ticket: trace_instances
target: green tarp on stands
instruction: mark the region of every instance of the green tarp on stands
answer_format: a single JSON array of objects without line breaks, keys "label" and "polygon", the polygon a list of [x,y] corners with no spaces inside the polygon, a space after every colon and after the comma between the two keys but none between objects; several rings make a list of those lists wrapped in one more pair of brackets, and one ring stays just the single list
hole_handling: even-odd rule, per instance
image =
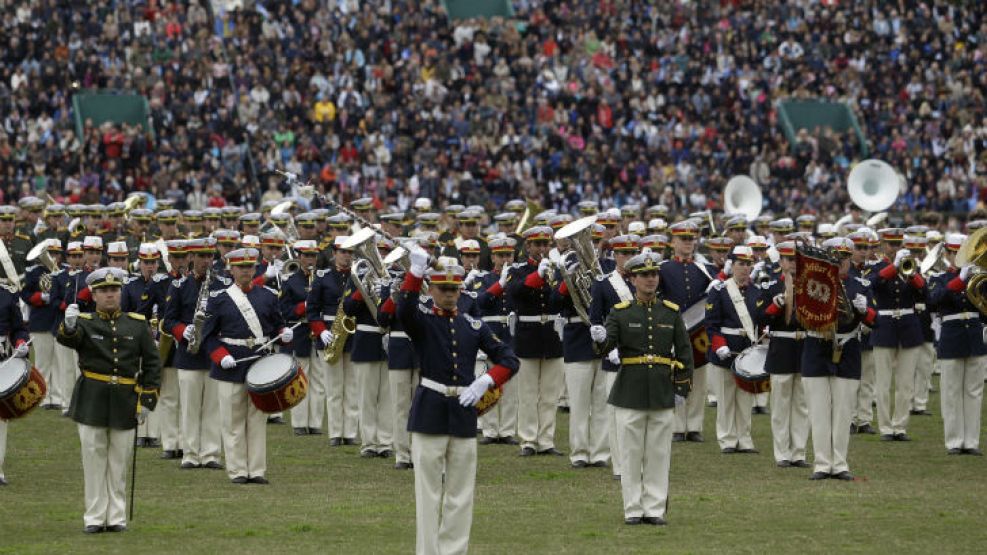
[{"label": "green tarp on stands", "polygon": [[119,124],[126,123],[133,125],[140,124],[153,134],[149,119],[150,111],[146,97],[128,92],[104,91],[83,91],[72,96],[73,108],[77,133],[82,136],[83,125],[87,120],[91,120],[96,127],[107,121]]},{"label": "green tarp on stands", "polygon": [[834,130],[841,133],[851,129],[856,135],[861,149],[861,156],[866,158],[869,153],[865,137],[855,115],[846,103],[817,100],[782,100],[778,102],[779,123],[788,140],[794,145],[799,130],[804,128],[812,134],[816,128],[830,127]]},{"label": "green tarp on stands", "polygon": [[451,20],[466,19],[481,17],[493,17],[497,16],[508,17],[513,16],[513,9],[509,0],[443,0],[443,3]]}]

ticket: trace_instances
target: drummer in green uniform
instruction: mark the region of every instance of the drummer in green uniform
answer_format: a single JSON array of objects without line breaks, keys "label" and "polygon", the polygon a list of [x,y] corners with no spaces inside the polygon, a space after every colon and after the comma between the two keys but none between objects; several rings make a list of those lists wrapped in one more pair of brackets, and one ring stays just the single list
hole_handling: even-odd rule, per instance
[{"label": "drummer in green uniform", "polygon": [[126,503],[125,496],[127,467],[134,444],[134,430],[144,409],[153,410],[156,404],[160,379],[160,367],[158,353],[144,316],[136,313],[124,313],[120,311],[121,289],[127,273],[117,268],[101,268],[89,274],[86,281],[95,301],[96,312],[81,314],[77,304],[68,305],[57,339],[60,343],[78,352],[81,374],[77,381],[68,414],[78,425],[85,482],[85,533],[126,531]]},{"label": "drummer in green uniform", "polygon": [[673,422],[673,408],[684,401],[690,391],[693,368],[692,347],[678,305],[657,297],[659,255],[649,252],[632,257],[625,265],[635,291],[635,300],[617,303],[610,312],[605,326],[593,326],[590,331],[600,353],[610,353],[615,347],[619,354],[620,367],[608,401],[614,407],[623,461],[621,477],[625,524],[665,525]]}]

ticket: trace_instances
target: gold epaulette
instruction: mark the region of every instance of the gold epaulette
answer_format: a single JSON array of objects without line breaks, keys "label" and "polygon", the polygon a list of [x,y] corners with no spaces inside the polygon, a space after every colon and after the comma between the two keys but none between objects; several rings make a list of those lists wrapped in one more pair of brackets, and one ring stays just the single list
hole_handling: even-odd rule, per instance
[{"label": "gold epaulette", "polygon": [[131,318],[135,320],[144,321],[146,321],[146,317],[142,314],[133,312],[128,312],[127,315]]},{"label": "gold epaulette", "polygon": [[80,313],[79,316],[80,318],[89,320],[93,319],[93,317],[92,313]]},{"label": "gold epaulette", "polygon": [[26,240],[30,240],[30,238],[28,235],[18,232],[16,234],[15,232],[15,237],[21,239]]},{"label": "gold epaulette", "polygon": [[675,311],[679,311],[679,305],[668,300],[663,300],[663,304],[669,308]]},{"label": "gold epaulette", "polygon": [[628,301],[623,301],[614,305],[613,309],[618,309],[618,310],[627,308],[632,304]]}]

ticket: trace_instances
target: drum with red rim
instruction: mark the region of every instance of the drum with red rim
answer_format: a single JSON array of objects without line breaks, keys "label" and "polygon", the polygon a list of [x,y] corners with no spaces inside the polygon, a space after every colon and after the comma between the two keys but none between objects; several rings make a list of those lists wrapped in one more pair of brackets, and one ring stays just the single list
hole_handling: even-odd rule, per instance
[{"label": "drum with red rim", "polygon": [[758,344],[747,348],[736,357],[733,364],[733,372],[735,381],[738,387],[752,394],[766,393],[771,390],[770,375],[764,370],[768,352],[768,344]]},{"label": "drum with red rim", "polygon": [[246,387],[253,404],[261,411],[267,413],[275,413],[288,410],[296,406],[306,396],[308,382],[303,370],[298,362],[292,355],[279,353],[265,356],[256,361],[248,370],[246,378]]},{"label": "drum with red rim", "polygon": [[0,367],[0,419],[9,420],[24,416],[41,403],[48,391],[44,379],[38,370],[32,366],[29,360],[25,358],[12,358],[2,363]]}]

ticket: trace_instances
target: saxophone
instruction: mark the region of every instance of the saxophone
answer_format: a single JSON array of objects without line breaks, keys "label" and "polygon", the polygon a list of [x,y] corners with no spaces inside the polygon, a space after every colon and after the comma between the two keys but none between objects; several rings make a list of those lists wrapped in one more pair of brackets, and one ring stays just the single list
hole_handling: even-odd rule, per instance
[{"label": "saxophone", "polygon": [[196,309],[193,318],[192,324],[194,327],[193,337],[188,341],[187,350],[188,354],[197,354],[201,348],[202,340],[202,328],[208,316],[205,310],[204,304],[207,300],[212,271],[212,263],[208,266],[196,300]]},{"label": "saxophone", "polygon": [[341,297],[335,318],[330,331],[333,337],[332,341],[326,346],[324,360],[331,365],[337,363],[343,352],[348,337],[356,331],[356,321],[354,317],[346,315],[344,311],[343,299]]}]

